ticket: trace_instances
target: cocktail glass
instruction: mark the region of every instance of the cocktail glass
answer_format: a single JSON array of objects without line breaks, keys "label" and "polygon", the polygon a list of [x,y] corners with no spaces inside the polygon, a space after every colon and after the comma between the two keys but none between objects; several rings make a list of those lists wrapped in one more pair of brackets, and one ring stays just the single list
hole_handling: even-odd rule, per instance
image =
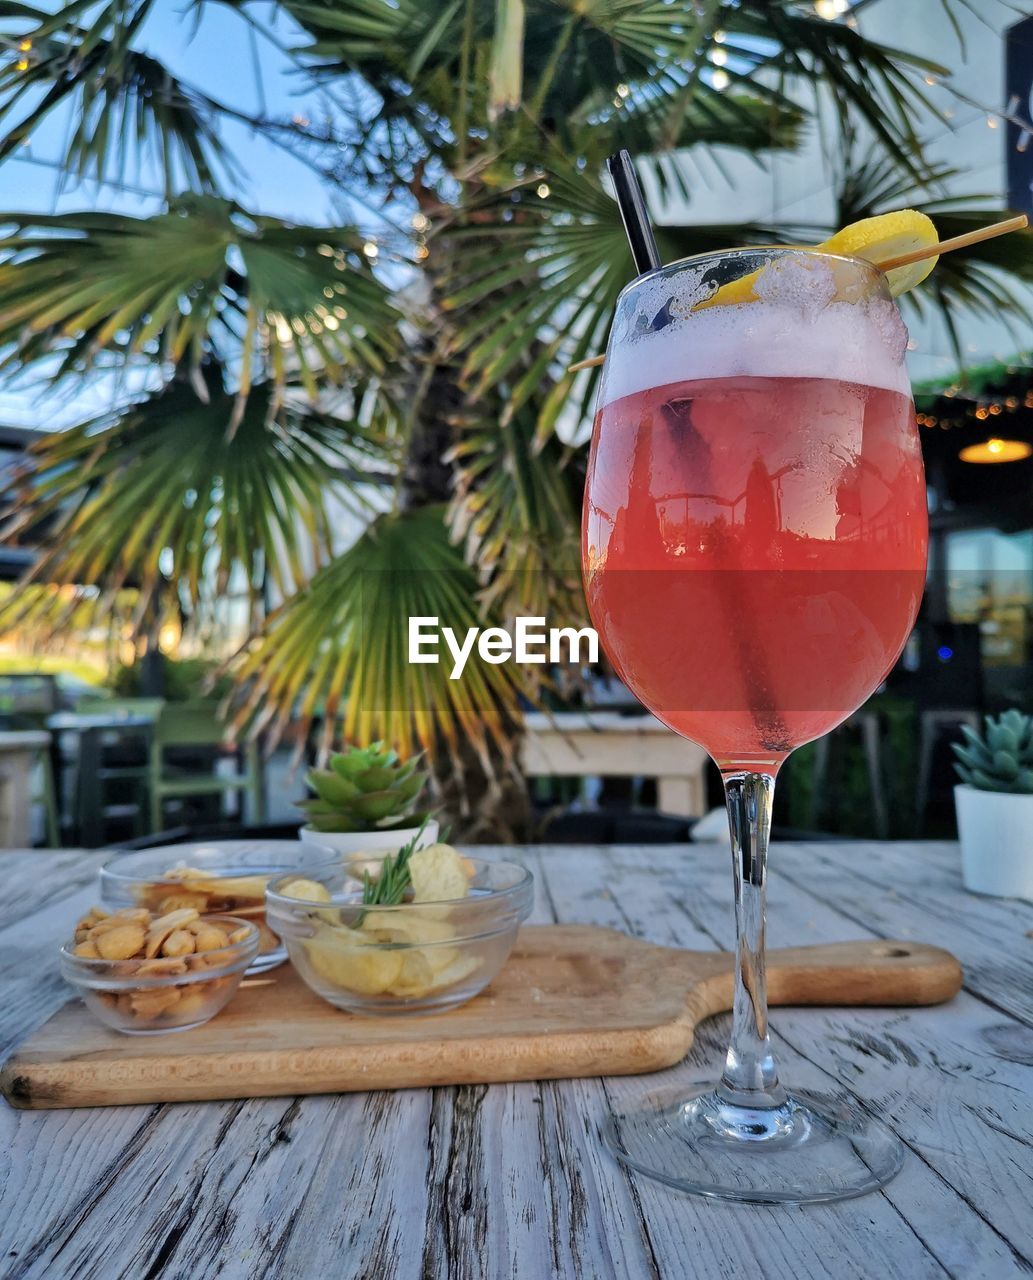
[{"label": "cocktail glass", "polygon": [[589,609],[609,657],[628,686],[659,719],[707,749],[723,777],[733,856],[737,953],[731,1039],[721,1080],[653,1099],[609,1122],[606,1141],[622,1162],[682,1190],[730,1200],[798,1203],[846,1198],[882,1186],[901,1166],[902,1144],[853,1097],[786,1092],[780,1081],[768,1033],[765,982],[765,875],[775,777],[789,752],[840,724],[876,690],[898,658],[917,615],[926,574],[927,514],[923,468],[904,360],[906,333],[881,272],[866,261],[786,248],[756,248],[691,258],[641,276],[620,294],[607,353],[589,463],[583,519],[583,570]]}]

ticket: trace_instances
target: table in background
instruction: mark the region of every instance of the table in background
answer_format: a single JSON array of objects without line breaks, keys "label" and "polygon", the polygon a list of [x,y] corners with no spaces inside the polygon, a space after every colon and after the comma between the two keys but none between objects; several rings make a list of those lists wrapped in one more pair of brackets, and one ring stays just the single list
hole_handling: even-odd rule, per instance
[{"label": "table in background", "polygon": [[[657,1076],[408,1090],[403,1092],[45,1112],[14,1112],[0,1103],[0,1268],[5,1280],[163,1276],[163,1280],[333,1277],[337,1280],[574,1280],[707,1280],[736,1275],[792,1280],[1028,1276],[1033,1260],[1033,938],[1033,905],[964,894],[954,844],[858,843],[781,845],[774,852],[769,935],[773,947],[875,936],[913,938],[952,948],[966,969],[965,991],[938,1009],[776,1009],[772,1034],[789,1084],[847,1091],[888,1121],[911,1151],[900,1175],[882,1192],[842,1204],[795,1209],[727,1206],[691,1199],[625,1173],[600,1147],[597,1128],[609,1109],[651,1088],[712,1077],[720,1065],[728,1018],[706,1023],[685,1063]],[[729,947],[733,940],[727,860],[706,846],[510,848],[537,876],[536,920],[593,923],[692,948]],[[81,909],[94,899],[93,874],[103,854],[0,854],[5,886],[0,899],[0,1040],[4,1053],[68,997],[57,974],[55,948]]]},{"label": "table in background", "polygon": [[526,713],[522,765],[525,776],[572,776],[655,777],[657,781],[657,807],[660,812],[679,817],[699,817],[706,812],[706,770],[709,757],[702,747],[676,734],[653,716],[601,712]]}]

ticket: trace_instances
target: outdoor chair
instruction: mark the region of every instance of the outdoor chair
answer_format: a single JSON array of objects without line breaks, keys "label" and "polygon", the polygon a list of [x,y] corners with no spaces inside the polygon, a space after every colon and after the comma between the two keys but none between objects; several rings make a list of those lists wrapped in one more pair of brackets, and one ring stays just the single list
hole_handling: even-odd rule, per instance
[{"label": "outdoor chair", "polygon": [[[164,823],[164,805],[167,800],[219,796],[234,792],[245,792],[249,799],[251,821],[261,822],[264,814],[264,799],[258,745],[253,742],[226,752],[225,729],[217,714],[217,704],[210,701],[195,701],[165,704],[156,723],[151,742],[149,781],[151,831],[160,831]],[[233,774],[217,773],[218,758],[227,758],[228,753],[238,757],[241,768]],[[196,752],[194,760],[187,758],[191,748]]]},{"label": "outdoor chair", "polygon": [[877,709],[868,706],[856,712],[834,730],[818,739],[814,748],[814,762],[809,823],[812,830],[818,831],[838,802],[843,750],[846,738],[853,733],[859,733],[863,754],[875,835],[880,839],[887,839],[889,832],[889,806],[885,784],[886,771],[883,759],[884,729],[883,718]]},{"label": "outdoor chair", "polygon": [[38,785],[33,791],[31,799],[33,804],[40,806],[43,815],[44,843],[49,848],[59,847],[61,843],[60,813],[52,751],[49,744],[40,750],[36,762],[38,777]]},{"label": "outdoor chair", "polygon": [[130,825],[135,836],[144,834],[149,815],[148,792],[150,773],[150,734],[164,704],[164,699],[156,697],[113,697],[88,695],[76,700],[75,717],[82,717],[81,723],[69,727],[66,736],[75,740],[74,755],[67,758],[75,763],[75,783],[73,813],[74,839],[89,847],[96,847],[108,838],[110,825]]}]

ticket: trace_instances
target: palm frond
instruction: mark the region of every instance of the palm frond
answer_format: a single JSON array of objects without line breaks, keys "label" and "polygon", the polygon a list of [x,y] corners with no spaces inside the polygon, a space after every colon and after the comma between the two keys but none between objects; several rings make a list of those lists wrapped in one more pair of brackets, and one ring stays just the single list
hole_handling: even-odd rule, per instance
[{"label": "palm frond", "polygon": [[0,26],[14,53],[0,69],[0,163],[31,138],[57,112],[74,120],[61,162],[69,175],[121,183],[131,169],[139,177],[142,163],[149,159],[161,174],[168,195],[185,185],[204,191],[216,191],[219,176],[236,172],[233,160],[222,145],[213,122],[219,108],[210,98],[173,75],[157,58],[132,47],[132,42],[155,0],[117,0],[101,5],[71,1],[52,13],[19,4],[0,3]]},{"label": "palm frond", "polygon": [[351,228],[300,227],[246,213],[236,205],[211,197],[182,198],[169,212],[145,219],[113,214],[0,214],[0,224],[10,228],[0,241],[0,372],[11,373],[47,358],[46,372],[52,381],[105,364],[122,366],[140,359],[196,368],[209,356],[237,368],[241,408],[252,379],[268,376],[280,387],[293,370],[314,398],[318,379],[339,380],[352,370],[364,375],[382,373],[386,357],[398,349],[397,312],[363,256],[361,236]]},{"label": "palm frond", "polygon": [[916,207],[933,201],[942,205],[943,193],[950,181],[958,176],[958,170],[945,165],[931,167],[924,183],[916,186],[913,175],[893,157],[879,152],[867,152],[858,160],[848,148],[836,180],[836,203],[835,226],[840,227],[885,212],[906,207]]},{"label": "palm frond", "polygon": [[[1029,286],[1033,283],[1033,229],[1028,228],[999,238],[983,241],[942,256],[933,272],[922,285],[901,299],[905,310],[921,316],[931,302],[943,315],[954,356],[963,370],[968,360],[961,341],[959,324],[963,314],[984,316],[998,320],[1011,331],[1017,350],[1027,347],[1031,310]],[[1010,210],[942,208],[931,204],[922,207],[934,220],[940,237],[947,239],[1009,216]],[[1019,281],[1026,287],[1015,287]]]},{"label": "palm frond", "polygon": [[495,27],[489,75],[489,91],[488,114],[492,120],[502,112],[516,110],[522,100],[523,53],[525,28],[525,11],[524,0],[496,0]]},{"label": "palm frond", "polygon": [[461,745],[474,747],[485,771],[490,774],[489,741],[506,752],[508,727],[518,715],[519,667],[486,664],[474,652],[460,679],[449,679],[452,663],[446,650],[437,664],[411,664],[408,660],[409,618],[433,617],[463,640],[469,628],[484,624],[476,598],[477,578],[449,538],[441,507],[426,507],[379,517],[352,547],[314,576],[296,596],[271,615],[263,630],[232,667],[240,689],[236,712],[237,724],[250,722],[254,732],[267,728],[275,740],[291,722],[304,732],[317,714],[323,717],[323,747],[334,741],[388,741],[404,755],[420,747],[435,752],[444,745],[455,753]]},{"label": "palm frond", "polygon": [[[1028,294],[1014,287],[1014,280],[1033,284],[1033,231],[1027,230],[1001,238],[982,241],[942,257],[926,282],[900,299],[901,309],[920,318],[933,306],[941,312],[958,364],[964,367],[965,359],[958,335],[962,314],[985,315],[1027,326],[1031,315]],[[945,197],[942,193],[959,173],[946,165],[929,170],[927,182],[916,190],[911,174],[891,156],[871,155],[854,165],[849,155],[838,183],[837,216],[838,226],[904,206],[913,207],[931,216],[941,239],[951,238],[1008,216],[1008,210],[986,208],[987,197],[974,194]]]},{"label": "palm frond", "polygon": [[[870,40],[852,26],[819,18],[812,5],[795,0],[744,0],[734,8],[728,7],[722,20],[741,43],[736,51],[766,76],[778,72],[806,85],[825,87],[838,116],[842,135],[851,137],[859,120],[871,131],[881,147],[921,182],[927,169],[916,122],[935,118],[935,109],[923,87],[924,76],[945,77],[947,68],[921,55]],[[752,56],[746,41],[753,46]]]},{"label": "palm frond", "polygon": [[[475,400],[494,388],[503,391],[509,415],[533,402],[538,408],[537,441],[547,439],[563,412],[585,421],[591,414],[598,371],[569,375],[566,367],[604,349],[617,295],[635,273],[617,207],[593,175],[551,154],[544,170],[547,199],[537,196],[538,185],[526,184],[497,194],[476,209],[474,225],[449,233],[451,271],[446,306],[453,315],[458,345],[463,354],[463,374]],[[770,243],[783,235],[759,224],[712,226],[661,226],[656,231],[662,259],[668,261],[737,244]]]},{"label": "palm frond", "polygon": [[[176,593],[188,617],[202,619],[231,591],[255,617],[268,588],[287,596],[331,553],[333,526],[328,501],[336,499],[367,517],[370,509],[362,486],[392,461],[392,445],[377,430],[321,413],[302,401],[276,405],[277,390],[268,382],[255,386],[234,432],[227,429],[234,416],[234,397],[222,389],[217,370],[206,368],[207,402],[199,399],[193,386],[180,379],[118,414],[109,415],[45,437],[12,480],[13,506],[1,531],[8,542],[30,534],[43,545],[29,580],[68,588],[75,602],[85,586],[100,618],[119,593],[130,587],[138,593],[133,627],[141,626],[154,594]],[[53,614],[53,592],[20,592],[8,609],[5,625],[52,627],[61,623]]]},{"label": "palm frond", "polygon": [[453,539],[461,544],[466,560],[478,570],[483,604],[507,619],[520,615],[548,617],[551,623],[586,621],[581,583],[579,534],[580,488],[583,478],[570,451],[553,435],[536,451],[534,408],[510,415],[505,425],[483,407],[470,414],[448,459],[455,467],[455,493],[447,516]]}]

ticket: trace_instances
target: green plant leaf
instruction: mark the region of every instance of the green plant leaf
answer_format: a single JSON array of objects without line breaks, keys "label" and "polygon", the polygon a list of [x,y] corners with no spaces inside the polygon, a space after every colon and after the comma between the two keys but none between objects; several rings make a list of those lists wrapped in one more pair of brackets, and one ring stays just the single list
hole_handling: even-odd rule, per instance
[{"label": "green plant leaf", "polygon": [[462,740],[476,748],[487,766],[486,745],[490,736],[505,750],[509,724],[517,718],[520,674],[512,665],[490,665],[472,657],[461,679],[449,679],[451,662],[417,665],[407,662],[409,617],[434,616],[461,635],[482,623],[476,600],[476,577],[448,538],[441,508],[430,507],[379,517],[351,548],[335,559],[274,614],[234,666],[242,691],[237,706],[238,723],[248,720],[258,708],[274,735],[292,722],[301,734],[317,712],[324,717],[323,740],[369,741],[379,737],[394,745],[404,759],[419,745],[431,751]]},{"label": "green plant leaf", "polygon": [[129,174],[137,178],[148,161],[159,168],[167,195],[184,182],[201,191],[216,191],[219,175],[230,178],[239,172],[230,153],[223,147],[212,119],[222,110],[211,98],[177,78],[153,55],[133,48],[133,39],[154,5],[154,0],[111,0],[103,4],[65,3],[51,13],[18,4],[0,4],[0,18],[11,46],[24,52],[0,67],[0,163],[39,131],[45,133],[51,116],[70,121],[61,164],[70,176],[119,182]]},{"label": "green plant leaf", "polygon": [[198,627],[215,615],[231,581],[257,619],[268,586],[288,596],[328,557],[335,527],[328,502],[340,501],[360,515],[369,512],[363,481],[392,458],[391,443],[356,422],[322,413],[296,399],[280,404],[270,384],[255,385],[235,430],[230,431],[236,399],[220,388],[218,369],[204,370],[207,403],[198,398],[194,385],[181,379],[121,412],[42,438],[12,482],[16,501],[2,528],[5,537],[20,536],[35,528],[47,530],[42,552],[32,569],[30,582],[54,583],[54,593],[19,592],[4,610],[6,625],[38,625],[46,634],[59,634],[67,612],[80,598],[66,599],[59,588],[66,583],[92,588],[93,609],[101,620],[118,592],[131,588],[135,592],[134,627],[143,626],[153,597],[173,593]]},{"label": "green plant leaf", "polygon": [[45,375],[52,381],[115,361],[123,367],[158,360],[197,369],[206,358],[237,368],[241,407],[251,381],[270,380],[283,389],[288,366],[297,369],[295,380],[315,395],[316,383],[384,373],[386,358],[399,353],[398,313],[365,262],[358,233],[351,229],[300,227],[250,215],[228,201],[197,197],[180,199],[169,212],[146,218],[90,213],[54,215],[0,213],[0,225],[10,228],[0,241],[0,373],[12,373],[46,360]]}]

